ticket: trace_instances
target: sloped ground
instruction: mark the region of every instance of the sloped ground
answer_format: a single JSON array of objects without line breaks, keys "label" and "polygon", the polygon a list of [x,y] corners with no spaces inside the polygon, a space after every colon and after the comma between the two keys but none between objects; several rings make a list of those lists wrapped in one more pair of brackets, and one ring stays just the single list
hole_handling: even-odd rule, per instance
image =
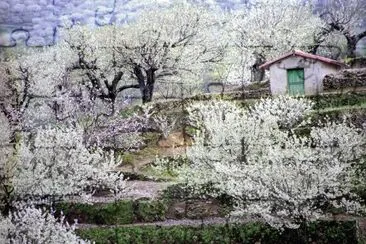
[{"label": "sloped ground", "polygon": [[129,181],[128,180],[127,185],[128,190],[125,197],[127,199],[137,199],[142,198],[155,199],[161,196],[161,192],[167,188],[169,186],[175,184],[172,182],[165,182],[143,181]]},{"label": "sloped ground", "polygon": [[[129,190],[124,197],[124,199],[143,199],[144,201],[161,200],[162,192],[170,186],[175,184],[174,179],[160,181],[159,177],[152,177],[146,169],[154,160],[156,155],[160,157],[171,157],[184,154],[188,145],[184,145],[184,141],[179,131],[175,131],[165,139],[158,137],[149,143],[148,147],[129,155],[129,162],[118,169],[126,173],[130,173],[140,176],[127,182]],[[202,201],[191,202],[189,206],[184,200],[175,200],[171,199],[164,213],[156,213],[157,219],[152,221],[135,222],[133,223],[108,225],[103,224],[83,223],[78,228],[87,230],[103,228],[106,229],[131,227],[142,228],[146,226],[150,227],[193,226],[209,226],[226,224],[228,220],[219,213],[218,208],[219,204]],[[347,101],[347,93],[345,98],[341,101],[336,97],[337,102],[333,103],[335,98],[329,98],[323,102],[318,103],[318,109],[316,112],[318,119],[328,115],[335,120],[342,119],[343,115],[350,113],[355,116],[351,119],[361,126],[364,121],[365,110],[363,97],[352,98],[352,101]],[[356,217],[344,215],[340,215],[328,220],[335,220],[339,222],[352,221],[356,221],[358,236],[366,236],[366,219],[362,217]],[[94,203],[111,203],[115,201],[112,197],[104,196],[92,198]],[[244,223],[258,221],[258,219],[243,218],[245,219],[229,220],[238,223]],[[148,210],[154,216],[156,210],[155,208]],[[187,209],[190,209],[191,215],[187,214]],[[143,181],[139,177],[146,177]],[[327,242],[330,243],[338,243],[336,242]]]},{"label": "sloped ground", "polygon": [[168,139],[158,141],[163,143],[168,142],[171,146],[162,146],[156,145],[149,148],[142,149],[141,151],[135,153],[131,153],[132,159],[127,164],[123,164],[117,169],[123,172],[136,173],[141,173],[141,169],[142,169],[147,165],[153,162],[156,156],[163,157],[172,157],[185,154],[185,147],[176,145],[174,138],[170,143],[170,136]]},{"label": "sloped ground", "polygon": [[[175,226],[179,225],[180,226],[196,226],[207,225],[220,224],[224,224],[243,223],[256,222],[260,221],[259,219],[255,218],[234,218],[214,217],[207,217],[209,218],[201,219],[168,219],[164,221],[159,221],[147,223],[139,223],[120,225],[116,225],[112,227],[131,227],[154,226],[160,226],[164,227]],[[77,228],[81,229],[92,228],[97,228],[101,227],[102,228],[110,227],[110,225],[103,225],[83,224],[78,224]]]}]

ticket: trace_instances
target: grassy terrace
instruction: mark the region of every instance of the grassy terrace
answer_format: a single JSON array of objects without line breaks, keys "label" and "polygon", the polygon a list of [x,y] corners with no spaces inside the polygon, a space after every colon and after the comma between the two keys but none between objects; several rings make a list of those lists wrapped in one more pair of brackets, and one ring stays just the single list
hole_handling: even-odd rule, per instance
[{"label": "grassy terrace", "polygon": [[152,243],[211,243],[215,243],[219,244],[224,243],[281,243],[335,243],[351,244],[357,243],[356,228],[355,222],[315,222],[296,230],[286,230],[282,232],[261,223],[235,224],[225,225],[187,226],[172,226],[168,227],[154,226],[132,227],[99,228],[79,229],[78,234],[82,237],[94,241],[99,244],[110,243],[129,243],[133,244]]},{"label": "grassy terrace", "polygon": [[[231,208],[229,199],[202,199],[191,197],[187,198],[184,191],[178,186],[171,186],[163,193],[154,199],[125,200],[109,203],[88,204],[74,203],[61,203],[56,208],[57,212],[63,211],[68,221],[72,222],[77,218],[82,225],[76,232],[82,237],[98,243],[357,243],[359,239],[359,222],[353,221],[331,221],[311,223],[296,230],[285,230],[281,232],[262,223],[237,223],[225,224],[225,218]],[[125,163],[121,168],[133,180],[143,180],[148,185],[156,181],[175,181],[175,177],[166,172],[157,172],[151,167],[156,155],[171,158],[175,155],[185,154],[184,147],[168,148],[160,146],[159,142],[162,138],[159,132],[150,131],[143,134],[147,145],[140,150],[123,154],[122,156]],[[314,120],[342,120],[345,116],[359,127],[366,121],[366,93],[348,93],[344,94],[329,94],[309,97],[314,103]],[[183,107],[181,101],[172,101],[156,102],[154,105],[157,112],[174,117],[179,117],[181,121],[185,117],[184,107],[186,103],[201,100],[208,100],[214,98],[236,101],[246,107],[258,100],[253,98],[243,100],[229,94],[189,98],[184,100]],[[210,218],[219,218],[219,223],[215,222],[210,223]],[[134,111],[133,107],[123,115],[126,116]],[[175,131],[182,131],[180,121]],[[191,134],[189,126],[186,133]],[[203,225],[203,219],[208,221]],[[191,220],[197,221],[192,225]]]},{"label": "grassy terrace", "polygon": [[[366,93],[354,93],[336,94],[335,93],[307,97],[314,102],[314,111],[313,113],[314,121],[327,119],[334,120],[341,120],[346,116],[360,128],[365,120],[366,122]],[[142,173],[146,176],[152,178],[157,177],[162,180],[172,180],[171,176],[167,174],[157,174],[149,165],[155,158],[155,156],[165,157],[169,157],[175,154],[183,154],[184,150],[182,147],[166,148],[159,146],[158,143],[161,137],[159,132],[145,132],[144,136],[147,146],[137,151],[123,154],[123,161],[125,164],[122,170],[129,173]],[[183,127],[180,122],[185,118],[184,108],[188,103],[201,100],[220,99],[236,101],[244,107],[247,107],[259,100],[258,98],[242,99],[235,94],[218,94],[212,94],[192,97],[182,101],[163,101],[154,103],[154,108],[158,113],[165,114],[169,117],[179,118],[175,132],[180,132],[184,130],[188,136],[193,134],[190,127]],[[132,108],[125,112],[124,115],[132,113]],[[147,177],[140,177],[141,180]]]}]

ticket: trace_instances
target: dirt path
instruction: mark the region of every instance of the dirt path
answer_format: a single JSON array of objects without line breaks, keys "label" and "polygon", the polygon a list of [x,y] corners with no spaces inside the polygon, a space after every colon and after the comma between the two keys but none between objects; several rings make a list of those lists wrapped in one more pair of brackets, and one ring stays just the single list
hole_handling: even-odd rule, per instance
[{"label": "dirt path", "polygon": [[120,225],[106,225],[84,224],[78,224],[76,227],[80,229],[93,228],[98,228],[103,227],[101,228],[120,227],[127,227],[150,226],[160,226],[164,227],[175,226],[193,226],[210,225],[215,224],[238,223],[247,223],[255,221],[260,221],[259,219],[249,218],[233,218],[229,219],[220,217],[210,217],[212,218],[198,219],[184,219],[176,220],[170,219],[163,221],[154,222],[146,223],[139,223]]},{"label": "dirt path", "polygon": [[123,198],[131,199],[146,198],[155,199],[160,196],[161,192],[167,188],[169,186],[174,184],[174,182],[165,182],[143,181],[127,181],[127,185],[128,191],[125,197]]},{"label": "dirt path", "polygon": [[[120,200],[127,200],[131,199],[134,200],[142,198],[155,199],[159,197],[164,189],[171,185],[176,184],[173,182],[166,182],[144,181],[126,181],[126,192],[122,196],[118,198],[114,198],[111,194],[107,193],[102,196],[93,196],[87,200],[90,203],[109,203]],[[74,197],[69,199],[68,198],[68,202],[85,202],[79,197]]]}]

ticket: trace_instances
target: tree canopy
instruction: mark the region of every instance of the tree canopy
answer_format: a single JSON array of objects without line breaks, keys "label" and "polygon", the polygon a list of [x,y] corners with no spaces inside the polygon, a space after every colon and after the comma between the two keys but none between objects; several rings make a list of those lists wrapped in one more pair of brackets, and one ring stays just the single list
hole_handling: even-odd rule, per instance
[{"label": "tree canopy", "polygon": [[[242,216],[259,216],[263,218],[270,224],[279,228],[285,227],[296,228],[305,221],[313,221],[326,216],[328,206],[341,207],[347,212],[356,213],[362,210],[358,197],[352,191],[357,168],[362,164],[365,150],[365,133],[345,122],[338,123],[334,122],[318,123],[314,121],[310,123],[309,116],[311,111],[312,103],[307,100],[283,97],[278,98],[262,100],[247,110],[242,109],[232,103],[223,101],[215,101],[192,104],[188,110],[191,123],[198,131],[194,138],[195,143],[187,151],[187,157],[191,163],[187,164],[183,169],[177,169],[183,183],[207,194],[226,194],[234,199],[235,210],[232,214]],[[219,191],[217,192],[204,192],[208,185]],[[309,133],[299,133],[305,129],[309,129]]]}]

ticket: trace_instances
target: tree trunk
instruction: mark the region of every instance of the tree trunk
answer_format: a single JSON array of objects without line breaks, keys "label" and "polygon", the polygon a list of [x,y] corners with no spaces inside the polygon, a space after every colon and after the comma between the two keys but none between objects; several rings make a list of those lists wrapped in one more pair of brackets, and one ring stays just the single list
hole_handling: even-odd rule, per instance
[{"label": "tree trunk", "polygon": [[358,41],[356,37],[354,36],[346,36],[347,42],[347,53],[346,53],[348,61],[348,63],[351,67],[355,62],[356,54],[355,55],[356,46]]},{"label": "tree trunk", "polygon": [[144,90],[143,99],[143,103],[151,102],[153,97],[154,86],[155,82],[155,71],[154,69],[150,69],[146,71],[146,84]]},{"label": "tree trunk", "polygon": [[146,77],[143,73],[142,68],[137,65],[134,68],[134,74],[136,75],[140,90],[143,104],[147,103],[152,101],[154,88],[155,80],[155,73],[156,69],[152,68],[145,70]]},{"label": "tree trunk", "polygon": [[260,65],[264,63],[265,59],[264,59],[263,55],[256,53],[254,53],[255,58],[255,62],[253,66],[252,64],[251,71],[251,82],[255,82],[262,81],[264,78],[265,72],[264,70],[259,68]]},{"label": "tree trunk", "polygon": [[356,48],[359,41],[365,37],[366,37],[366,31],[364,31],[356,35],[352,35],[348,33],[348,32],[344,34],[347,40],[347,58],[351,59],[350,60],[349,65],[353,66],[356,62]]}]

